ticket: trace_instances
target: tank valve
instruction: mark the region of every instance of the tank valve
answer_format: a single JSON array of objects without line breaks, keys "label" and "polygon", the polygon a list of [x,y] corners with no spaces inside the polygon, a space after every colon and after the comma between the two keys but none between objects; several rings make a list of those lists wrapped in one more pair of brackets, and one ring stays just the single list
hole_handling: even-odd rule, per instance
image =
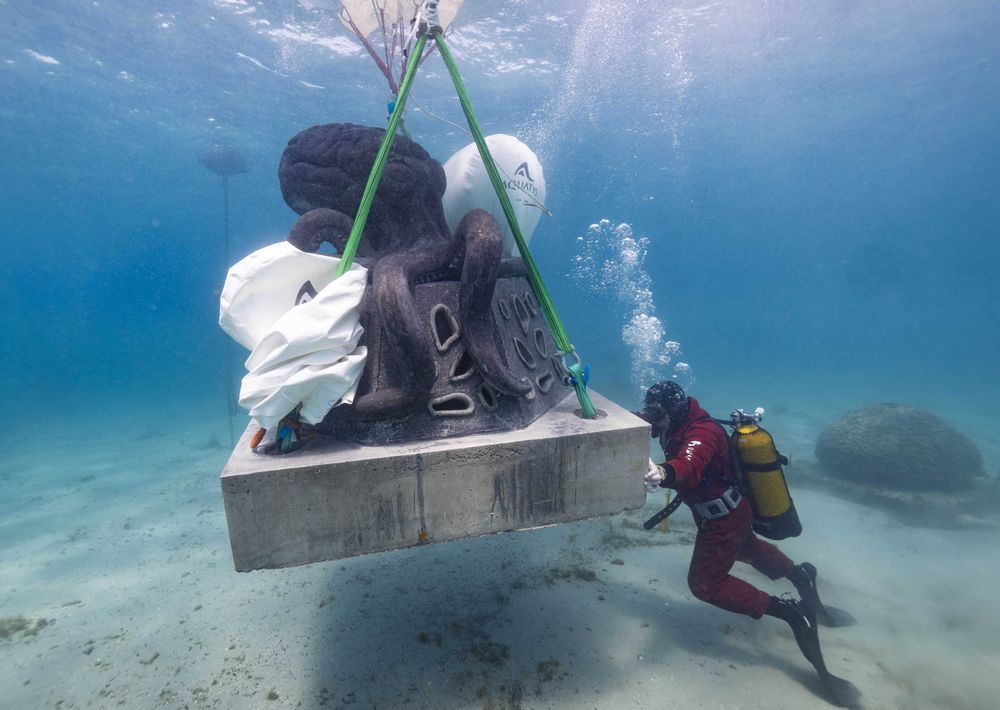
[{"label": "tank valve", "polygon": [[759,406],[754,409],[753,414],[749,414],[743,409],[737,409],[730,414],[730,425],[734,427],[746,424],[757,424],[762,421],[765,409]]}]

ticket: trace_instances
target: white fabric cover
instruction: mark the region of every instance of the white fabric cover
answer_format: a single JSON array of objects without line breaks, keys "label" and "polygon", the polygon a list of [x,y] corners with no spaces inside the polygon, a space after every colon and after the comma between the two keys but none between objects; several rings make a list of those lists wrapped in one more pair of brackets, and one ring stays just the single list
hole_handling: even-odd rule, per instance
[{"label": "white fabric cover", "polygon": [[220,327],[248,350],[253,350],[276,321],[297,303],[301,289],[309,283],[313,288],[305,287],[311,296],[332,281],[339,261],[329,256],[303,252],[288,242],[282,241],[255,251],[230,268],[220,299]]},{"label": "white fabric cover", "polygon": [[[492,214],[501,228],[505,253],[516,255],[517,251],[510,228],[475,143],[471,143],[454,154],[444,165],[447,182],[443,203],[445,215],[449,228],[454,232],[462,218],[473,208],[481,208]],[[529,243],[542,212],[537,203],[544,204],[546,192],[542,167],[535,153],[516,137],[504,134],[486,136],[487,145],[504,182],[525,242]]]},{"label": "white fabric cover", "polygon": [[285,241],[256,251],[230,268],[220,300],[220,326],[238,342],[253,351],[245,363],[249,373],[243,379],[239,402],[261,427],[270,429],[301,402],[300,418],[312,424],[318,424],[335,405],[352,403],[368,352],[358,344],[363,333],[358,309],[367,283],[367,270],[356,265],[339,279],[333,280],[339,260],[334,257],[305,253]]}]

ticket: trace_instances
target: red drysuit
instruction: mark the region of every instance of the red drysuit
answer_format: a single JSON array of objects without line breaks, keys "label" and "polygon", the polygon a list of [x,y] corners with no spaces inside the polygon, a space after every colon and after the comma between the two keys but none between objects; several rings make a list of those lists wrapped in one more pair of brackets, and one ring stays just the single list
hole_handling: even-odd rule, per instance
[{"label": "red drysuit", "polygon": [[[694,512],[698,530],[688,577],[689,588],[695,597],[727,610],[760,618],[768,608],[770,595],[729,574],[734,563],[738,560],[749,564],[773,580],[784,577],[792,572],[795,564],[775,546],[758,538],[752,531],[752,509],[749,501],[745,496],[737,507],[724,517],[708,520]],[[676,473],[676,480],[670,487],[676,489],[685,503],[703,503],[718,498],[732,485],[729,462],[729,448],[725,432],[698,403],[692,396],[688,418],[673,434],[661,436],[660,443],[669,464]]]}]

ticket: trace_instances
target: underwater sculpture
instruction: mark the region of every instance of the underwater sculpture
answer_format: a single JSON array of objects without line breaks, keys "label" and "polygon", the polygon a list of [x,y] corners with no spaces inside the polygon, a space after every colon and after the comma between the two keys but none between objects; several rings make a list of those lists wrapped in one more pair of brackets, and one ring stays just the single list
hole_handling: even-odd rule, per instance
[{"label": "underwater sculpture", "polygon": [[[356,262],[370,269],[370,283],[360,307],[369,361],[352,407],[334,407],[319,430],[370,444],[524,426],[561,399],[565,392],[551,386],[562,375],[552,338],[525,278],[521,258],[502,258],[501,231],[491,214],[476,208],[467,213],[451,236],[442,205],[446,184],[443,167],[413,140],[396,136],[357,253]],[[282,156],[278,173],[285,202],[300,215],[287,240],[302,251],[317,253],[325,241],[342,253],[384,130],[350,124],[326,124],[305,129],[291,139]],[[473,387],[444,394],[434,383],[464,383]],[[499,407],[507,414],[473,422],[482,409],[495,413]],[[396,419],[392,427],[373,427],[365,422]],[[430,420],[469,417],[465,425]],[[423,415],[432,419],[406,427],[405,421]],[[498,295],[497,284],[501,277],[505,284]]]},{"label": "underwater sculpture", "polygon": [[830,490],[846,498],[884,509],[911,524],[929,527],[1000,527],[997,511],[1000,507],[1000,480],[984,474],[981,452],[966,435],[932,413],[912,406],[882,403],[870,405],[847,413],[832,422],[819,434],[815,447],[816,465],[802,463],[795,473],[802,482]]},{"label": "underwater sculpture", "polygon": [[830,475],[856,484],[877,486],[896,491],[933,491],[956,492],[970,489],[975,479],[984,476],[982,457],[976,445],[960,431],[930,412],[914,407],[895,404],[876,404],[849,412],[827,426],[818,437],[815,453],[821,468]]}]

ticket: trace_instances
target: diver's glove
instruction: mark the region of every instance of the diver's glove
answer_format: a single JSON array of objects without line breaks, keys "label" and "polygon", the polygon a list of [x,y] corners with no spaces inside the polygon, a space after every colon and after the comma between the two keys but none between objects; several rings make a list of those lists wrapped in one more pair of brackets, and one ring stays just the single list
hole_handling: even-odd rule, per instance
[{"label": "diver's glove", "polygon": [[673,467],[669,464],[657,465],[652,459],[648,459],[648,469],[645,476],[645,482],[647,493],[653,493],[659,488],[666,488],[670,487],[675,483],[676,477],[676,473]]},{"label": "diver's glove", "polygon": [[654,493],[663,479],[664,469],[658,465],[650,458],[648,461],[648,467],[644,481],[647,493]]},{"label": "diver's glove", "polygon": [[672,484],[675,479],[675,473],[672,467],[667,464],[662,466],[655,463],[652,459],[648,459],[648,469],[645,475],[645,485],[648,493],[652,493],[661,487],[666,487]]}]

